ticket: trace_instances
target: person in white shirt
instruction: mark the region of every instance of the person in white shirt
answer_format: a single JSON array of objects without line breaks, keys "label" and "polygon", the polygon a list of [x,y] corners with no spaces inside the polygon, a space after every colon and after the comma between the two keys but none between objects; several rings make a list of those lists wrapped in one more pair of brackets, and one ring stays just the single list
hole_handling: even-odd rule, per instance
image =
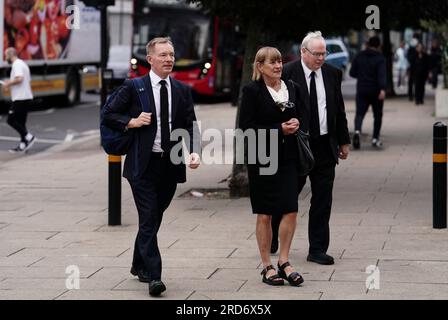
[{"label": "person in white shirt", "polygon": [[7,121],[8,124],[20,134],[21,140],[18,146],[9,150],[11,153],[25,152],[35,143],[35,136],[28,132],[26,125],[27,114],[33,98],[30,82],[31,82],[30,70],[26,63],[22,60],[18,58],[17,52],[15,48],[10,47],[5,50],[5,56],[8,63],[12,65],[12,68],[9,80],[4,81],[3,86],[5,89],[9,88],[11,93],[11,98],[12,102]]},{"label": "person in white shirt", "polygon": [[405,52],[405,43],[403,40],[400,44],[400,47],[396,50],[395,55],[396,68],[398,73],[398,81],[397,86],[400,88],[404,83],[407,67],[408,69],[408,63]]}]

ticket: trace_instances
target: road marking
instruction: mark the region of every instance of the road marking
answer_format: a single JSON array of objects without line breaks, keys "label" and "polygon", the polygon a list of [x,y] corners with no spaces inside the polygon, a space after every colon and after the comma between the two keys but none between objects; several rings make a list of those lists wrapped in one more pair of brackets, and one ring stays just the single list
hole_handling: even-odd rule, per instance
[{"label": "road marking", "polygon": [[29,115],[46,115],[51,114],[55,112],[55,108],[52,108],[48,109],[44,111],[40,111],[30,112]]},{"label": "road marking", "polygon": [[95,135],[99,135],[100,134],[100,130],[96,129],[91,129],[93,130],[87,130],[80,133],[81,136]]},{"label": "road marking", "polygon": [[79,105],[73,108],[78,109],[84,109],[88,108],[97,107],[100,105],[100,102],[90,102],[86,103]]},{"label": "road marking", "polygon": [[[62,140],[48,139],[44,139],[36,138],[36,142],[40,143],[57,144],[65,142]],[[2,136],[0,136],[0,140],[7,141],[20,141],[20,139],[16,137]]]},{"label": "road marking", "polygon": [[74,133],[71,133],[67,134],[64,140],[64,142],[68,142],[72,141],[75,135]]}]

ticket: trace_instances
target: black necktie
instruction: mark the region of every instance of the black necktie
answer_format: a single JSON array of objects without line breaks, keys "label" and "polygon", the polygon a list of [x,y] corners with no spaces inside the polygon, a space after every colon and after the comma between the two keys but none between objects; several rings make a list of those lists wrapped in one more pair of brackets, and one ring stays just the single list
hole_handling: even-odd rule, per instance
[{"label": "black necktie", "polygon": [[315,71],[311,72],[310,89],[309,95],[310,97],[310,135],[313,137],[319,137],[320,133],[320,125],[318,107],[317,93],[315,79]]},{"label": "black necktie", "polygon": [[170,135],[169,122],[168,91],[166,85],[166,81],[162,79],[159,83],[161,84],[160,93],[160,109],[161,131],[161,147],[164,152],[168,152],[170,148]]}]

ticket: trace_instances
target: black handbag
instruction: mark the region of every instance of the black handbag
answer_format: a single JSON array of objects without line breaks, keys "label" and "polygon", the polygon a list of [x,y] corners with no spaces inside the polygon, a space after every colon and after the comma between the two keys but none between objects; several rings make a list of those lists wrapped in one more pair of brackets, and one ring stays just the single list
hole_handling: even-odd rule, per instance
[{"label": "black handbag", "polygon": [[298,145],[298,172],[300,176],[307,176],[314,166],[315,162],[313,154],[310,147],[309,140],[310,136],[309,133],[303,131],[299,129],[295,135],[297,139]]}]

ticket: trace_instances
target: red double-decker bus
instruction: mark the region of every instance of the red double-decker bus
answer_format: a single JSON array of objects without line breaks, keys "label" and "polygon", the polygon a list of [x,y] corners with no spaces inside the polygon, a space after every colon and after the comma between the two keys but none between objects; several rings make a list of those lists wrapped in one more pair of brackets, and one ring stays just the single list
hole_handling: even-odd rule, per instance
[{"label": "red double-decker bus", "polygon": [[146,45],[152,38],[160,36],[169,36],[173,42],[175,49],[175,64],[172,76],[178,80],[190,85],[195,93],[200,95],[215,96],[237,94],[241,75],[242,59],[241,44],[241,37],[237,26],[229,21],[214,17],[210,17],[201,12],[197,6],[180,1],[134,0],[132,51],[131,68],[130,77],[140,76],[148,72],[150,67],[146,60]]}]

